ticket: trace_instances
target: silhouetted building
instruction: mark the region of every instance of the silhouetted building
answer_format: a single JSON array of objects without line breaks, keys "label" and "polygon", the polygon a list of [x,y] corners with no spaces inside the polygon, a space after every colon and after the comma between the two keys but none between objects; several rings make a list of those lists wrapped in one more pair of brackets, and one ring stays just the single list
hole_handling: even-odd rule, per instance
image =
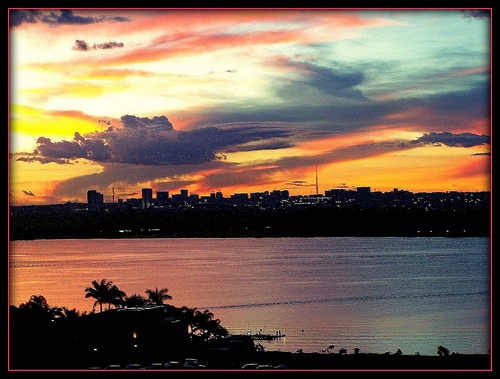
[{"label": "silhouetted building", "polygon": [[345,189],[333,189],[331,190],[325,190],[325,196],[331,198],[332,201],[337,202],[342,202],[344,201],[346,197],[346,193]]},{"label": "silhouetted building", "polygon": [[153,192],[151,188],[143,188],[142,191],[142,209],[147,209],[151,206],[153,198]]},{"label": "silhouetted building", "polygon": [[167,205],[169,197],[169,191],[157,191],[156,193],[157,197],[157,201],[159,205],[164,206],[162,205]]},{"label": "silhouetted building", "polygon": [[172,199],[172,203],[178,205],[182,204],[187,200],[187,196],[185,199],[184,196],[181,194],[173,194],[171,198]]},{"label": "silhouetted building", "polygon": [[126,204],[128,207],[137,208],[142,208],[142,198],[127,198],[126,200]]},{"label": "silhouetted building", "polygon": [[[422,209],[426,210],[443,209],[448,210],[479,209],[490,205],[490,192],[460,192],[456,191],[425,193],[427,192],[416,193],[396,188],[391,191],[385,192],[377,191],[371,192],[371,187],[358,187],[354,189],[344,189],[344,188],[325,190],[324,194],[299,195],[291,196],[287,190],[278,190],[248,193],[235,193],[226,199],[220,191],[210,193],[210,196],[201,196],[195,193],[189,194],[188,189],[182,189],[179,194],[174,194],[170,197],[169,191],[157,191],[154,201],[152,196],[153,192],[151,188],[142,188],[142,197],[118,201],[117,208],[137,208],[148,209],[154,205],[158,205],[165,208],[178,207],[196,208],[200,206],[229,206],[247,208],[255,207],[263,209],[270,208],[297,208],[312,205],[330,206],[338,208],[363,208],[372,209],[393,208]],[[87,209],[92,210],[110,207],[110,204],[104,204],[103,195],[95,190],[88,190],[88,204]]]},{"label": "silhouetted building", "polygon": [[98,209],[103,206],[104,201],[103,198],[103,194],[98,192],[95,190],[88,190],[87,195],[88,210],[93,210]]},{"label": "silhouetted building", "polygon": [[202,196],[201,199],[201,204],[220,205],[222,204],[224,200],[221,192],[211,192],[209,196]]},{"label": "silhouetted building", "polygon": [[357,187],[356,191],[356,195],[358,203],[365,206],[370,202],[371,198],[371,188],[369,187]]},{"label": "silhouetted building", "polygon": [[269,192],[267,191],[263,192],[258,192],[250,193],[250,198],[253,204],[256,205],[261,205],[264,201],[266,199],[269,197]]},{"label": "silhouetted building", "polygon": [[236,193],[232,195],[231,196],[231,197],[233,204],[239,206],[243,206],[247,204],[249,199],[248,194],[249,193]]}]

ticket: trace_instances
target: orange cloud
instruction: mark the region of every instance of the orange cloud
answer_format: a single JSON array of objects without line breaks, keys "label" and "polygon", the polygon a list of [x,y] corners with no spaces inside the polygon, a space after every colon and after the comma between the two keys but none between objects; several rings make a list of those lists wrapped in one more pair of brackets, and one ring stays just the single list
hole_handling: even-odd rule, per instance
[{"label": "orange cloud", "polygon": [[454,171],[453,176],[457,178],[466,178],[478,176],[485,176],[489,175],[491,169],[490,164],[490,155],[476,155],[469,158],[467,163],[460,166]]},{"label": "orange cloud", "polygon": [[482,134],[489,133],[490,125],[490,120],[482,118],[480,119],[471,119],[471,115],[465,113],[466,111],[461,109],[457,109],[453,112],[449,112],[445,115],[437,109],[433,109],[429,106],[417,106],[400,112],[388,114],[385,119],[394,123],[394,127],[403,128],[407,130],[424,131],[431,131],[433,130],[440,131],[444,128],[448,131],[453,133],[466,132],[472,132]]},{"label": "orange cloud", "polygon": [[226,48],[240,48],[247,45],[255,46],[261,44],[273,44],[293,41],[301,34],[301,30],[282,30],[278,31],[263,31],[241,34],[215,33],[206,35],[202,34],[186,32],[181,32],[174,34],[168,34],[156,38],[148,46],[135,49],[119,56],[116,56],[101,60],[101,63],[108,64],[125,64],[149,62],[176,56],[181,55],[194,55]]},{"label": "orange cloud", "polygon": [[490,72],[490,67],[488,66],[481,66],[477,67],[473,67],[473,68],[459,70],[446,75],[445,77],[448,78],[460,77],[477,74]]},{"label": "orange cloud", "polygon": [[[326,32],[324,28],[335,29],[354,29],[399,24],[399,22],[378,17],[361,17],[357,12],[347,11],[256,10],[182,11],[178,10],[160,11],[151,11],[117,12],[121,16],[128,18],[131,22],[102,25],[114,33],[132,30],[136,33],[148,31],[151,36],[159,32],[163,33],[146,42],[138,42],[135,48],[125,44],[124,50],[108,56],[99,56],[99,65],[141,63],[154,61],[180,55],[193,55],[228,48],[293,42],[300,43],[312,43],[341,38],[341,33],[337,36]],[[64,62],[37,63],[30,66],[47,70],[70,65],[83,66],[91,66],[95,61],[95,57],[89,55]],[[75,35],[74,26],[65,26],[59,32]],[[272,22],[278,23],[273,29],[269,28]],[[287,22],[287,28],[282,27],[281,22]],[[257,27],[250,24],[258,21]],[[245,29],[245,24],[250,26]],[[148,38],[146,33],[143,38]]]},{"label": "orange cloud", "polygon": [[[256,9],[242,10],[212,10],[208,9],[198,10],[188,10],[171,9],[167,10],[145,10],[123,11],[119,14],[132,20],[134,31],[153,30],[170,31],[172,32],[185,30],[188,25],[196,30],[225,27],[229,25],[239,25],[256,22],[289,21],[297,18],[301,16],[303,12],[299,10],[260,10]],[[114,24],[115,29],[124,32],[129,32],[131,25],[122,24]]]},{"label": "orange cloud", "polygon": [[356,29],[377,27],[391,25],[406,25],[403,22],[394,20],[386,19],[379,17],[361,17],[359,12],[351,10],[327,10],[315,13],[325,26],[328,25],[336,27],[340,27]]}]

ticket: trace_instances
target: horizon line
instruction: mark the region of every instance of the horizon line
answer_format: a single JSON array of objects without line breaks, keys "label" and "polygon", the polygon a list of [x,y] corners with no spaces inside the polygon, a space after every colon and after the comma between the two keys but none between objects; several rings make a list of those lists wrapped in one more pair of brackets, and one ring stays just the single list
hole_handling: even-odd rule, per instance
[{"label": "horizon line", "polygon": [[[323,191],[341,190],[357,192],[359,188],[370,188],[370,193],[377,193],[406,192],[414,194],[424,193],[429,194],[439,194],[447,193],[445,194],[456,193],[482,193],[487,192],[491,193],[491,189],[487,190],[465,191],[455,190],[433,191],[420,191],[416,192],[398,188],[400,187],[394,187],[392,191],[383,191],[379,190],[373,191],[370,186],[354,186],[338,187],[337,188],[333,187],[332,189]],[[10,199],[9,200],[9,207],[24,206],[44,206],[55,205],[76,204],[85,204],[88,202],[76,199],[70,200],[65,200],[58,203],[28,204],[11,204]],[[275,190],[269,190],[250,192],[235,192],[230,194],[228,197],[221,196],[226,199],[230,199],[231,195],[240,194],[245,194],[250,195],[256,193],[264,193],[268,192],[270,194],[274,191],[288,191],[288,189],[279,190],[275,189]],[[313,194],[308,194],[290,195],[290,197],[328,197],[326,194],[317,193]],[[186,189],[180,189],[178,193],[170,193],[170,190],[153,191],[156,192],[169,192],[169,196],[180,194],[181,190],[190,190]],[[188,192],[190,195],[195,194],[201,197],[208,197],[211,195],[202,195],[196,192]],[[137,197],[132,197],[124,198],[124,200],[133,199],[141,199],[142,195]],[[104,204],[114,204],[114,201],[110,202],[103,201]],[[222,193],[222,191],[213,191],[209,194],[216,193]],[[153,189],[150,187],[141,187],[141,189]],[[92,189],[88,189],[87,192],[93,190],[99,193],[99,191]],[[113,195],[104,195],[108,197]],[[138,196],[141,192],[137,192]],[[116,199],[122,199],[121,197]]]}]

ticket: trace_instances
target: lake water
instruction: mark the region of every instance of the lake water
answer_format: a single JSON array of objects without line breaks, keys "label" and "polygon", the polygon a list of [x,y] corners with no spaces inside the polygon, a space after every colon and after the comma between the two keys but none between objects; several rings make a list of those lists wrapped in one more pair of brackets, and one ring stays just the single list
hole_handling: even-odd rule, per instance
[{"label": "lake water", "polygon": [[144,294],[146,288],[167,287],[172,296],[171,305],[210,309],[226,328],[233,333],[257,332],[274,333],[280,330],[287,338],[263,343],[267,350],[315,352],[334,344],[335,350],[360,348],[362,352],[380,352],[402,350],[404,354],[435,354],[438,344],[461,353],[486,353],[490,347],[490,238],[340,238],[200,239],[115,239],[11,241],[10,246],[10,304],[18,305],[29,300],[31,294],[44,295],[50,305],[91,311],[94,300],[84,298],[84,290],[93,280],[108,279],[129,295]]}]

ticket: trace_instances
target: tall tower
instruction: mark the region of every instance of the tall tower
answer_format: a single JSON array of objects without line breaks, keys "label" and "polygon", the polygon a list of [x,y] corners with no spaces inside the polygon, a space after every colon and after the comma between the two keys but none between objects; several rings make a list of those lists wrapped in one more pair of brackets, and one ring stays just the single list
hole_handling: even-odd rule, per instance
[{"label": "tall tower", "polygon": [[316,194],[317,196],[319,192],[318,191],[318,174],[317,165],[316,168]]}]

